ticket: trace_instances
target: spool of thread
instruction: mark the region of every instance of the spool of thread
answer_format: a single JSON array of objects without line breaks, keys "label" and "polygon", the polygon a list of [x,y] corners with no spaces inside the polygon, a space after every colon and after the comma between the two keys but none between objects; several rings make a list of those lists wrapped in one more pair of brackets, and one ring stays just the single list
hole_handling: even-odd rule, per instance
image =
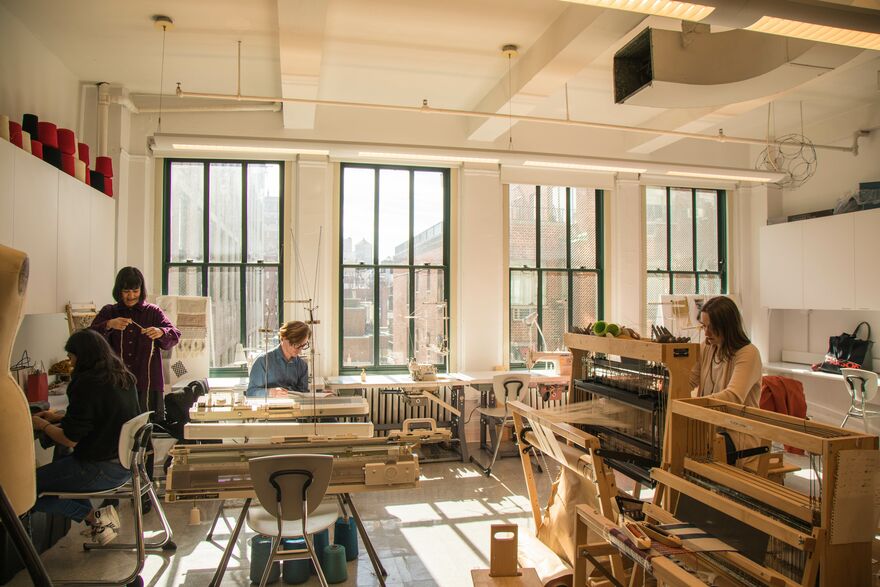
[{"label": "spool of thread", "polygon": [[104,177],[104,187],[103,192],[110,197],[114,197],[113,188],[113,181],[111,177]]},{"label": "spool of thread", "polygon": [[39,121],[37,115],[27,113],[23,115],[22,122],[22,126],[23,130],[29,133],[33,137],[37,137],[39,132],[38,127],[38,123]]},{"label": "spool of thread", "polygon": [[51,147],[58,150],[58,143],[57,128],[55,124],[48,122],[41,122],[38,123],[38,137],[41,143],[43,143],[45,153],[45,147]]},{"label": "spool of thread", "polygon": [[58,148],[49,146],[44,143],[43,146],[43,160],[54,166],[59,169],[63,168],[62,167],[62,154]]},{"label": "spool of thread", "polygon": [[[326,529],[312,535],[313,543],[313,547],[322,568],[324,568],[324,550],[329,544],[329,530]],[[316,574],[313,562],[310,566],[312,574]]]},{"label": "spool of thread", "polygon": [[28,153],[32,153],[31,137],[29,132],[23,130],[21,134],[22,135],[21,139],[22,143],[21,148]]},{"label": "spool of thread", "polygon": [[95,170],[99,172],[103,175],[108,178],[113,178],[112,160],[110,157],[102,156],[98,156],[95,160]]},{"label": "spool of thread", "polygon": [[10,120],[8,124],[9,139],[12,143],[21,148],[22,146],[22,129],[20,124],[14,121]]},{"label": "spool of thread", "polygon": [[62,159],[62,163],[61,167],[62,171],[68,174],[68,175],[75,176],[76,171],[75,168],[75,157],[71,154],[66,154],[62,153],[61,157]]},{"label": "spool of thread", "polygon": [[347,573],[346,556],[345,548],[341,545],[333,544],[325,547],[323,551],[323,557],[322,568],[326,580],[328,584],[333,584],[345,582],[348,577]]},{"label": "spool of thread", "polygon": [[[190,511],[189,518],[189,525],[193,526],[201,524],[201,516],[200,509],[196,506],[194,504]],[[78,163],[82,163],[81,161]]]},{"label": "spool of thread", "polygon": [[[259,584],[264,570],[268,561],[271,549],[272,539],[266,536],[257,534],[251,538],[250,577],[252,583]],[[281,565],[279,561],[274,561],[269,576],[268,583],[274,583],[280,578],[281,572]]]},{"label": "spool of thread", "polygon": [[80,142],[78,144],[78,158],[82,161],[88,166],[90,163],[90,152],[88,144]]},{"label": "spool of thread", "polygon": [[356,524],[354,517],[349,517],[348,520],[340,516],[335,523],[334,532],[334,543],[345,548],[345,555],[346,561],[350,561],[355,560],[358,556],[358,537]]},{"label": "spool of thread", "polygon": [[0,115],[0,136],[3,140],[10,141],[9,130],[9,123],[10,121],[8,115]]},{"label": "spool of thread", "polygon": [[86,167],[85,178],[85,184],[91,186],[91,171],[88,167],[88,164]]},{"label": "spool of thread", "polygon": [[75,167],[75,176],[78,181],[86,182],[87,168],[86,164],[82,161],[78,159],[74,161]]},{"label": "spool of thread", "polygon": [[71,129],[62,128],[57,129],[58,145],[59,148],[63,154],[71,155],[75,155],[76,149],[76,140],[74,132]]},{"label": "spool of thread", "polygon": [[[89,184],[90,185],[97,190],[103,192],[104,190],[104,184],[105,180],[104,176],[95,170],[91,170],[89,175],[90,179]],[[45,146],[44,149],[45,152]]]},{"label": "spool of thread", "polygon": [[31,152],[33,156],[43,159],[43,148],[42,143],[38,140],[31,138]]},{"label": "spool of thread", "polygon": [[[284,560],[282,566],[282,579],[285,584],[302,584],[309,580],[310,574],[310,565],[308,559]],[[306,549],[305,540],[301,538],[287,538],[282,540],[282,545],[285,550],[297,550]]]}]

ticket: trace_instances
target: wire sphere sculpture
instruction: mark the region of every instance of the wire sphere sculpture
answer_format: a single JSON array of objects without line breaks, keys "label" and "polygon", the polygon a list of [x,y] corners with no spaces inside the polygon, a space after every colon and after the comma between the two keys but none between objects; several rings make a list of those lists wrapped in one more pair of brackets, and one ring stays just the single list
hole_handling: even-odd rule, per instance
[{"label": "wire sphere sculpture", "polygon": [[777,183],[780,187],[791,188],[799,187],[811,178],[815,172],[817,164],[817,158],[816,151],[811,141],[801,134],[788,134],[776,139],[777,144],[769,145],[759,154],[755,165],[756,169],[785,173],[786,177]]}]

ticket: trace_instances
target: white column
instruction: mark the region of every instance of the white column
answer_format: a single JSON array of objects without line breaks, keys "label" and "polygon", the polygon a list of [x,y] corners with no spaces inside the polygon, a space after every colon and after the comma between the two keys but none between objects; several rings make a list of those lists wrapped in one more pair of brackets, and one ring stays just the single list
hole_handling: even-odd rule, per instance
[{"label": "white column", "polygon": [[763,362],[781,361],[782,332],[783,324],[781,311],[774,312],[761,306],[760,300],[759,239],[760,228],[766,225],[768,218],[780,215],[782,207],[782,190],[776,186],[758,185],[740,188],[734,195],[735,200],[731,207],[730,238],[729,256],[731,260],[731,272],[734,277],[730,284],[729,290],[740,295],[744,326],[753,343],[759,349]]},{"label": "white column", "polygon": [[634,328],[644,334],[645,282],[645,223],[642,190],[639,180],[626,174],[619,174],[615,181],[615,186],[610,195],[609,213],[605,223],[606,236],[605,271],[606,288],[605,319]]},{"label": "white column", "polygon": [[507,362],[503,356],[506,308],[506,260],[504,256],[504,229],[506,214],[501,180],[498,168],[467,164],[462,168],[458,198],[458,213],[452,217],[458,224],[458,238],[453,240],[455,247],[451,267],[455,297],[452,316],[453,338],[458,342],[453,348],[457,355],[456,368],[461,371],[474,370],[489,370],[496,366]]},{"label": "white column", "polygon": [[[337,372],[337,354],[338,326],[336,318],[337,305],[335,291],[335,276],[338,270],[334,244],[338,234],[333,212],[333,167],[326,157],[300,157],[290,168],[294,177],[286,178],[285,185],[291,187],[292,196],[285,199],[285,224],[284,300],[313,300],[313,305],[317,307],[314,318],[320,323],[314,326],[314,338],[316,346],[316,376],[325,377]],[[284,303],[283,320],[307,320],[306,305],[302,303]]]}]

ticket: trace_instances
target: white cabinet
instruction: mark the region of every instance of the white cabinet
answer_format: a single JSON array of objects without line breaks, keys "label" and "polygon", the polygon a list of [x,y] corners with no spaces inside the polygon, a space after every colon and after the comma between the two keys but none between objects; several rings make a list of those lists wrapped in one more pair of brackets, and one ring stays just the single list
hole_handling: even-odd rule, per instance
[{"label": "white cabinet", "polygon": [[14,159],[15,151],[19,149],[7,141],[0,140],[0,245],[12,246],[13,240],[14,182]]},{"label": "white cabinet", "polygon": [[81,303],[95,301],[91,295],[90,260],[90,242],[95,228],[90,226],[90,201],[95,190],[72,177],[60,174],[58,212],[59,216],[58,231],[58,278],[56,304],[56,312],[69,302]]},{"label": "white cabinet", "polygon": [[876,261],[876,256],[880,249],[880,209],[875,209],[852,214],[854,222],[853,228],[854,244],[855,299],[854,304],[855,309],[880,309],[880,268]]},{"label": "white cabinet", "polygon": [[761,227],[760,232],[760,285],[761,303],[764,307],[782,309],[858,310],[880,310],[880,273],[873,258],[880,247],[880,209]]},{"label": "white cabinet", "polygon": [[91,264],[90,275],[91,300],[95,301],[98,308],[111,300],[112,289],[115,279],[116,225],[116,200],[92,189],[94,196],[91,200],[91,230],[90,253]]},{"label": "white cabinet", "polygon": [[57,290],[58,194],[59,172],[41,160],[19,149],[15,156],[15,185],[13,220],[13,247],[26,253],[29,258],[30,275],[25,305],[25,314],[57,312],[61,310],[56,304]]},{"label": "white cabinet", "polygon": [[813,219],[800,222],[803,227],[803,249],[804,307],[810,309],[830,310],[843,309],[851,309],[855,308],[854,283],[854,245],[853,236],[854,218],[858,214],[845,214],[836,216]]},{"label": "white cabinet", "polygon": [[760,231],[760,283],[761,305],[770,308],[804,308],[804,278],[803,223],[793,222],[762,227]]}]

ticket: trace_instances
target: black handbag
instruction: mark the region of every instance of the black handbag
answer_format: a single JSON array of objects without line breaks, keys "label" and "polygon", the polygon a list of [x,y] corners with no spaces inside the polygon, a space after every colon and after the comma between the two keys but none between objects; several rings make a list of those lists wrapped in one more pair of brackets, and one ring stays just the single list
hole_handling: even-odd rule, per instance
[{"label": "black handbag", "polygon": [[[852,334],[844,333],[829,338],[829,347],[823,362],[812,366],[813,370],[837,374],[841,373],[841,368],[850,368],[870,370],[872,361],[871,348],[873,344],[870,325],[866,322],[860,322]],[[862,325],[866,325],[867,335],[866,339],[857,338]]]}]

